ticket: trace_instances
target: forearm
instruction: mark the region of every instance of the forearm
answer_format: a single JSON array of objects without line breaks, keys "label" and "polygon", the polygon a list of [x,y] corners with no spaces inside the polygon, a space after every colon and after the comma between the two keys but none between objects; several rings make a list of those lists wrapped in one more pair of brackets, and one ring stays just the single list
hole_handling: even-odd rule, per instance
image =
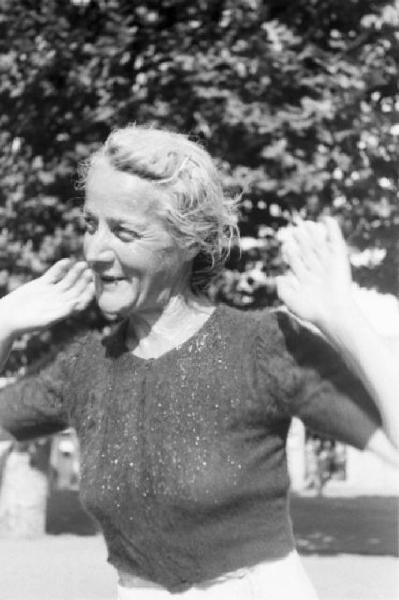
[{"label": "forearm", "polygon": [[383,429],[390,442],[399,449],[399,374],[394,353],[383,337],[376,333],[370,324],[363,316],[354,301],[349,301],[336,308],[333,315],[318,324],[322,332],[336,348],[350,367],[361,380],[378,407],[382,420]]}]

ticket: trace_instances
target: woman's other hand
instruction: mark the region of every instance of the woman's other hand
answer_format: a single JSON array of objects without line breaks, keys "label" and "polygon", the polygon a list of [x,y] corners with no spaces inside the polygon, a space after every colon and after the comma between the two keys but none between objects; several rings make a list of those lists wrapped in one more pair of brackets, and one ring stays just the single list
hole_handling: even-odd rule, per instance
[{"label": "woman's other hand", "polygon": [[29,331],[43,329],[58,321],[84,309],[94,296],[94,286],[91,272],[86,263],[82,261],[74,263],[69,259],[62,259],[56,263],[40,277],[21,286],[0,300],[0,327],[2,332],[13,338]]},{"label": "woman's other hand", "polygon": [[380,413],[382,425],[370,439],[367,448],[382,457],[392,462],[398,461],[399,441],[399,413],[398,409],[399,381],[396,357],[384,338],[378,334],[363,316],[353,298],[351,272],[345,243],[338,225],[333,218],[328,218],[321,224],[305,222],[292,229],[283,245],[283,255],[289,267],[288,273],[278,278],[277,285],[279,297],[296,316],[315,325],[336,349],[352,370],[362,381],[376,405]]},{"label": "woman's other hand", "polygon": [[282,247],[283,257],[289,267],[287,273],[277,278],[277,289],[279,297],[296,316],[313,324],[323,329],[325,325],[333,320],[339,311],[352,304],[352,295],[351,290],[352,282],[350,266],[346,245],[337,222],[332,218],[326,218],[323,223],[303,222],[293,227],[288,231]]}]

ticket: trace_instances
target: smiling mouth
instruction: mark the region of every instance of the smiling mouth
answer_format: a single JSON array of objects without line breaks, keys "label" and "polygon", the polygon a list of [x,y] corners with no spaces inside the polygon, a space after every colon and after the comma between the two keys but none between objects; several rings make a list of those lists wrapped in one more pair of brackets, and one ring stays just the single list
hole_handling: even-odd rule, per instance
[{"label": "smiling mouth", "polygon": [[116,283],[125,279],[124,277],[120,277],[108,276],[103,275],[99,277],[103,283],[108,284]]}]

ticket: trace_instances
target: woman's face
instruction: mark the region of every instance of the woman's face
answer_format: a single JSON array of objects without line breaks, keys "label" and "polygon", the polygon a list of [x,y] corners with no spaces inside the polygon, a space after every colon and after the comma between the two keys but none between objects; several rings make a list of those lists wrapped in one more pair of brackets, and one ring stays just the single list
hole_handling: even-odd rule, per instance
[{"label": "woman's face", "polygon": [[109,318],[132,313],[151,313],[162,308],[174,294],[187,292],[191,257],[179,247],[168,231],[159,210],[162,200],[169,201],[152,184],[133,175],[118,171],[111,166],[106,159],[100,158],[90,169],[87,180],[84,210],[86,229],[84,240],[84,249],[85,257],[94,274],[96,295],[100,308]]}]

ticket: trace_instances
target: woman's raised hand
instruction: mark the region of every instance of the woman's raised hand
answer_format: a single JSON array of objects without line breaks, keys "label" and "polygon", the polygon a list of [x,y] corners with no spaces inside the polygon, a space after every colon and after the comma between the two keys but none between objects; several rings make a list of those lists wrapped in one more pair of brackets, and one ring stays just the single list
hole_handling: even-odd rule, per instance
[{"label": "woman's raised hand", "polygon": [[331,216],[320,223],[305,221],[289,229],[282,248],[283,256],[289,267],[287,273],[277,278],[277,291],[280,298],[295,315],[322,328],[333,319],[342,308],[351,303],[352,296],[351,291],[352,282],[350,266],[346,245],[337,222]]},{"label": "woman's raised hand", "polygon": [[56,263],[40,277],[21,286],[0,300],[0,329],[11,337],[15,337],[26,332],[47,327],[56,322],[84,309],[94,296],[94,286],[91,272],[84,261],[74,263],[69,259],[62,259]]}]

